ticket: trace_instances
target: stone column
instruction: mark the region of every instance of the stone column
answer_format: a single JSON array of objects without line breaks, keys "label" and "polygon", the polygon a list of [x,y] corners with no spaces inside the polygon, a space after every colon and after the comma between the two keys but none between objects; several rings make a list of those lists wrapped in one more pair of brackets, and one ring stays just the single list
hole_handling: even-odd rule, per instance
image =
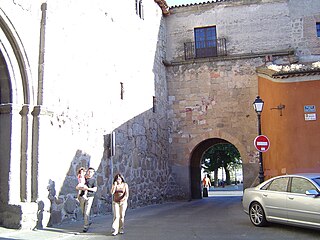
[{"label": "stone column", "polygon": [[41,106],[35,106],[33,111],[32,112],[33,117],[32,132],[32,150],[31,171],[31,201],[36,201],[38,197],[38,181],[39,155],[39,121],[39,117],[41,110]]},{"label": "stone column", "polygon": [[35,202],[36,200],[41,208],[41,221],[40,225],[46,226],[49,221],[50,217],[50,208],[51,204],[48,195],[48,183],[46,180],[46,161],[49,161],[46,157],[50,152],[50,139],[51,135],[49,129],[51,128],[49,119],[47,118],[51,118],[53,113],[47,110],[45,107],[39,105],[34,107],[34,109],[32,112],[33,117],[32,134],[32,149],[31,172],[31,201]]},{"label": "stone column", "polygon": [[32,133],[32,129],[30,125],[30,121],[29,106],[25,104],[20,112],[21,118],[21,136],[22,134],[21,143],[21,151],[20,174],[20,186],[21,184],[20,197],[22,202],[30,202],[31,200],[31,149]]}]

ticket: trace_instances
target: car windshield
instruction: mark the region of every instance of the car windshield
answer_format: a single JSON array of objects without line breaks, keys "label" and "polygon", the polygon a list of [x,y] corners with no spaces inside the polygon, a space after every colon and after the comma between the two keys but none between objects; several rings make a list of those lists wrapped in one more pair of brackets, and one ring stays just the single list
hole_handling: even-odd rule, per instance
[{"label": "car windshield", "polygon": [[317,182],[315,183],[319,186],[317,187],[320,187],[320,178],[315,178],[311,180],[315,181],[313,182]]}]

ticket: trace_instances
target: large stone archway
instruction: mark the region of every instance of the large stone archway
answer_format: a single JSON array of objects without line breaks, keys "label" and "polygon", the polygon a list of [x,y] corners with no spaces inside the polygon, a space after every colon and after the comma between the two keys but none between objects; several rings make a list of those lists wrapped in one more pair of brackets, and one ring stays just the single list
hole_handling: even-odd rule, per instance
[{"label": "large stone archway", "polygon": [[252,185],[256,181],[256,177],[258,173],[258,164],[254,163],[249,163],[249,153],[245,151],[246,147],[241,144],[239,140],[227,133],[218,130],[208,133],[200,135],[196,138],[191,141],[192,149],[190,149],[190,190],[192,199],[201,199],[201,162],[202,156],[206,150],[216,144],[221,143],[231,143],[237,148],[240,153],[243,163],[244,186],[246,187]]},{"label": "large stone archway", "polygon": [[201,195],[201,184],[200,186],[201,178],[201,162],[202,156],[206,150],[207,150],[214,145],[220,143],[228,143],[228,142],[222,139],[216,138],[211,138],[204,141],[197,145],[192,154],[190,162],[190,168],[191,188],[191,195],[192,199],[198,199],[202,198]]}]

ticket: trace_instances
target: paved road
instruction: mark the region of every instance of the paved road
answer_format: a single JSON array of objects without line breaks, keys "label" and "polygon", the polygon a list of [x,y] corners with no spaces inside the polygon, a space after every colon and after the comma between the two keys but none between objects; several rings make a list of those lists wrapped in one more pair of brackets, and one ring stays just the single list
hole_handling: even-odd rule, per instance
[{"label": "paved road", "polygon": [[24,231],[12,230],[0,228],[0,239],[13,240],[32,240],[47,239],[45,240],[68,239],[116,239],[139,240],[208,240],[217,239],[240,240],[245,239],[252,240],[283,239],[281,240],[298,239],[319,239],[320,231],[314,230],[291,227],[280,225],[273,225],[263,228],[254,227],[250,222],[247,215],[243,212],[241,204],[241,192],[219,192],[211,193],[209,198],[187,202],[166,203],[161,205],[150,206],[127,211],[125,235],[111,236],[111,215],[95,217],[92,225],[88,233],[82,233],[81,222],[70,223],[43,230],[33,231]]}]

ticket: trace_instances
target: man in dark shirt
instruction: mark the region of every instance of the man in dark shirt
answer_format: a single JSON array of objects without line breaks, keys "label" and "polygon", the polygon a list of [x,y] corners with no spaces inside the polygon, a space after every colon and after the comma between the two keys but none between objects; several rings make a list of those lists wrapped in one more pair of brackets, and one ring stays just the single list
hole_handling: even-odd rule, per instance
[{"label": "man in dark shirt", "polygon": [[[97,182],[95,178],[93,176],[95,172],[94,168],[90,167],[89,166],[87,173],[86,182],[85,186],[81,187],[77,187],[77,190],[83,190],[80,194],[80,207],[82,211],[84,219],[84,225],[83,232],[87,232],[90,224],[91,224],[90,218],[90,214],[91,208],[94,198],[95,193],[97,190]],[[87,190],[87,196],[85,197],[83,196],[86,190]]]}]

